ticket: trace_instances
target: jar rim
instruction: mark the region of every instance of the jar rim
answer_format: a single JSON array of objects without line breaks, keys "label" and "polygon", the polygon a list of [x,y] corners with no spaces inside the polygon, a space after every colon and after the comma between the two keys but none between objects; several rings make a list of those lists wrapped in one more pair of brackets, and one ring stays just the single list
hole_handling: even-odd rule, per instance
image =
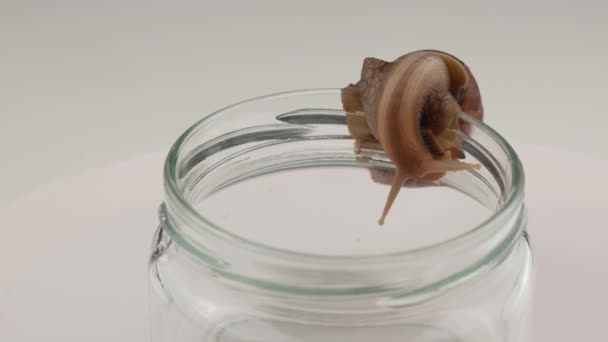
[{"label": "jar rim", "polygon": [[459,235],[423,247],[401,251],[381,254],[361,255],[322,255],[284,249],[247,239],[229,231],[207,219],[203,214],[196,210],[184,195],[179,186],[179,169],[178,156],[183,146],[194,133],[202,126],[222,115],[225,112],[236,107],[260,101],[302,95],[335,93],[339,97],[340,88],[318,88],[287,91],[260,96],[241,101],[228,106],[209,114],[188,128],[176,141],[171,148],[165,161],[164,168],[164,185],[167,198],[181,208],[181,213],[187,217],[187,221],[209,231],[226,243],[240,249],[251,250],[280,258],[297,259],[304,259],[317,263],[325,263],[330,262],[338,264],[350,263],[366,264],[389,263],[396,263],[428,256],[462,243],[496,227],[496,223],[507,218],[523,204],[525,178],[522,164],[514,149],[501,135],[488,125],[465,113],[461,118],[486,134],[496,143],[508,158],[507,165],[512,177],[509,191],[504,194],[504,201],[487,219],[481,222],[475,227]]}]

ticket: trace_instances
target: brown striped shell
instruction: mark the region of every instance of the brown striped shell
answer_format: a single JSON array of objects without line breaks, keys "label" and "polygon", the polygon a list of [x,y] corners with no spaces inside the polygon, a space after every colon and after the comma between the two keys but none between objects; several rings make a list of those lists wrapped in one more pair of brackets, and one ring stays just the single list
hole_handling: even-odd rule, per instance
[{"label": "brown striped shell", "polygon": [[342,89],[342,101],[344,109],[347,113],[347,125],[358,146],[377,146],[384,150],[395,166],[396,170],[382,216],[378,222],[382,224],[402,185],[409,179],[437,180],[443,176],[445,172],[479,168],[479,164],[470,164],[458,161],[464,157],[456,130],[468,131],[468,127],[457,119],[457,112],[464,111],[480,119],[484,116],[478,86],[469,69],[459,60],[444,52],[429,50],[408,53],[391,63],[368,57],[364,61],[360,81]]}]

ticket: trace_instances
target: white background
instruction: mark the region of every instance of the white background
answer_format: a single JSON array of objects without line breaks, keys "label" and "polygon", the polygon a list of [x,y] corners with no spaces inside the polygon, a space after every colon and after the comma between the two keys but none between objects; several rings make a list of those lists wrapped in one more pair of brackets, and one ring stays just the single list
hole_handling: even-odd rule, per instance
[{"label": "white background", "polygon": [[[4,230],[0,259],[0,341],[23,342],[101,342],[114,341],[149,342],[148,302],[146,265],[152,233],[159,222],[155,216],[162,193],[162,186],[159,182],[163,153],[153,153],[88,171],[80,176],[48,186],[15,202],[5,210],[0,210]],[[604,218],[606,210],[604,196],[608,189],[604,176],[608,171],[608,162],[548,148],[517,144],[516,148],[527,167],[526,205],[529,211],[529,228],[532,238],[536,268],[533,342],[605,341],[605,331],[608,279],[608,253],[605,246],[608,237]],[[594,171],[580,181],[567,181],[582,164]],[[304,238],[301,245],[312,245],[317,241]],[[374,240],[361,239],[363,244]],[[216,310],[221,318],[223,310]]]},{"label": "white background", "polygon": [[540,143],[607,159],[606,80],[608,76],[607,3],[603,1],[570,2],[556,1],[517,2],[457,1],[224,1],[16,1],[0,0],[0,204],[29,192],[43,183],[81,173],[85,169],[169,146],[182,131],[205,114],[242,99],[278,91],[317,87],[341,87],[357,79],[363,57],[370,56],[391,60],[408,51],[425,48],[443,49],[462,58],[472,69],[481,86],[488,123],[512,141]]}]

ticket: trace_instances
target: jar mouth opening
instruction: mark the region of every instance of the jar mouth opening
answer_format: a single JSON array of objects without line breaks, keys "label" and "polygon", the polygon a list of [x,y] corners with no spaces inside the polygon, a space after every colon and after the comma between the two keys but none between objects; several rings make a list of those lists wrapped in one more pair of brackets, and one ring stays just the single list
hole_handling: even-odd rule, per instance
[{"label": "jar mouth opening", "polygon": [[[167,198],[167,202],[171,202],[176,209],[188,224],[202,230],[234,248],[273,256],[279,258],[306,260],[319,264],[330,262],[337,264],[355,263],[364,264],[389,263],[393,264],[412,259],[435,255],[441,251],[450,250],[452,246],[458,246],[469,240],[474,240],[481,236],[487,236],[502,222],[506,221],[522,206],[524,193],[524,175],[522,163],[514,150],[506,140],[491,127],[469,115],[463,113],[460,118],[487,135],[506,157],[506,172],[511,175],[510,183],[503,191],[501,204],[491,214],[487,219],[481,222],[476,226],[462,234],[424,247],[382,254],[364,255],[346,255],[332,256],[308,253],[280,248],[247,239],[232,232],[214,223],[194,207],[185,195],[180,186],[180,154],[191,137],[198,132],[201,127],[221,117],[223,113],[240,106],[257,102],[311,94],[334,94],[339,99],[340,89],[334,88],[322,88],[290,91],[261,96],[236,103],[219,110],[205,117],[193,125],[180,136],[170,150],[164,165],[164,184]],[[185,245],[189,243],[184,239]]]}]

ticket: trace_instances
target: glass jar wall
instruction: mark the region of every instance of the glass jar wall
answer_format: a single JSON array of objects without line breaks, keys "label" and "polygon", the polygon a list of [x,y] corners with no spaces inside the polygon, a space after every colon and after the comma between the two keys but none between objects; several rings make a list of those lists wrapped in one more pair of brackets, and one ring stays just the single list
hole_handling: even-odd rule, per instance
[{"label": "glass jar wall", "polygon": [[528,328],[533,274],[523,201],[524,179],[521,163],[508,143],[489,127],[463,113],[461,119],[471,123],[471,131],[462,135],[467,161],[481,163],[482,170],[448,173],[439,184],[409,184],[396,201],[384,227],[375,224],[384,202],[393,167],[381,150],[355,150],[341,108],[339,91],[328,89],[277,94],[239,103],[206,117],[183,134],[171,150],[165,165],[166,198],[159,211],[160,225],[154,238],[149,268],[153,342],[228,341],[443,341],[525,341]]}]

